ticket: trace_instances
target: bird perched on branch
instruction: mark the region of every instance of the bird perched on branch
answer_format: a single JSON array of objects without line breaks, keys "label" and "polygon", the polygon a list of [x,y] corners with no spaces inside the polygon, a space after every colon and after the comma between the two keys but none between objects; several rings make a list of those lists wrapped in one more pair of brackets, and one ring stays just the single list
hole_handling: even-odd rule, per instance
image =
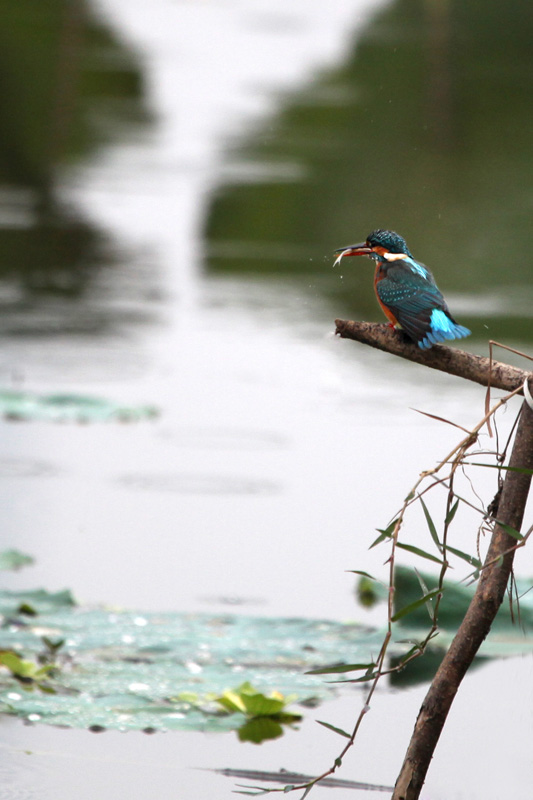
[{"label": "bird perched on branch", "polygon": [[345,256],[368,256],[376,262],[374,281],[374,287],[379,304],[390,322],[390,327],[398,327],[404,330],[408,337],[422,349],[429,349],[435,344],[448,340],[462,338],[470,335],[471,331],[454,320],[432,274],[426,266],[413,258],[403,237],[392,231],[379,229],[372,232],[364,242],[335,250],[338,255],[335,265]]}]

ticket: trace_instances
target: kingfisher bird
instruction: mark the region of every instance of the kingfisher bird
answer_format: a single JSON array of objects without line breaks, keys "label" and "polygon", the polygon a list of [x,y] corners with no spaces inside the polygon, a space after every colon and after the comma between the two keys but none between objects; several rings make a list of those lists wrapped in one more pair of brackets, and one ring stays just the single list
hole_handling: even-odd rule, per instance
[{"label": "kingfisher bird", "polygon": [[403,329],[409,338],[423,350],[443,341],[462,338],[470,335],[471,331],[454,320],[430,270],[423,264],[414,259],[404,238],[393,231],[378,229],[369,234],[365,242],[341,248],[335,251],[338,255],[334,267],[344,256],[368,256],[376,262],[374,281],[374,287],[379,304],[390,322],[390,327]]}]

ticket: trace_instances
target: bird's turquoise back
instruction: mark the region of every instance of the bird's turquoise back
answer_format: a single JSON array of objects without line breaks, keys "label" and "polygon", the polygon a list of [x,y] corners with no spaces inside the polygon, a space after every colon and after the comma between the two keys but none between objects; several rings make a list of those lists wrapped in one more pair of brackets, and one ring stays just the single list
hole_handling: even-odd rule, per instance
[{"label": "bird's turquoise back", "polygon": [[430,270],[424,265],[408,256],[401,259],[388,261],[384,258],[378,258],[375,287],[379,302],[388,309],[401,327],[412,340],[416,342],[421,349],[428,349],[434,344],[466,336],[471,332],[455,322]]}]

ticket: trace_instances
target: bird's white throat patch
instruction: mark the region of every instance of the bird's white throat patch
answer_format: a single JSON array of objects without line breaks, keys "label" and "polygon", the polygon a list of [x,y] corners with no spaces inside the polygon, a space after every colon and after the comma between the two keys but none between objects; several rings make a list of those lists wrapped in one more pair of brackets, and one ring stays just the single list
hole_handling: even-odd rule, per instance
[{"label": "bird's white throat patch", "polygon": [[400,253],[396,254],[396,253],[385,252],[383,255],[386,260],[389,261],[403,260],[403,259],[407,258],[407,254]]}]

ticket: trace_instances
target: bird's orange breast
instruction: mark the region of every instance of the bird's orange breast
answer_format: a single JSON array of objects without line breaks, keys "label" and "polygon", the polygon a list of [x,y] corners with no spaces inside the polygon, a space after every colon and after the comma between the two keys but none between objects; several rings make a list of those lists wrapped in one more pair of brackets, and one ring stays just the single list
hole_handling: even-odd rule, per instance
[{"label": "bird's orange breast", "polygon": [[393,326],[399,325],[398,321],[390,310],[382,301],[377,290],[377,286],[380,280],[382,280],[385,276],[385,272],[379,264],[378,264],[375,271],[374,278],[374,287],[377,299],[379,304],[385,315],[389,320]]}]

